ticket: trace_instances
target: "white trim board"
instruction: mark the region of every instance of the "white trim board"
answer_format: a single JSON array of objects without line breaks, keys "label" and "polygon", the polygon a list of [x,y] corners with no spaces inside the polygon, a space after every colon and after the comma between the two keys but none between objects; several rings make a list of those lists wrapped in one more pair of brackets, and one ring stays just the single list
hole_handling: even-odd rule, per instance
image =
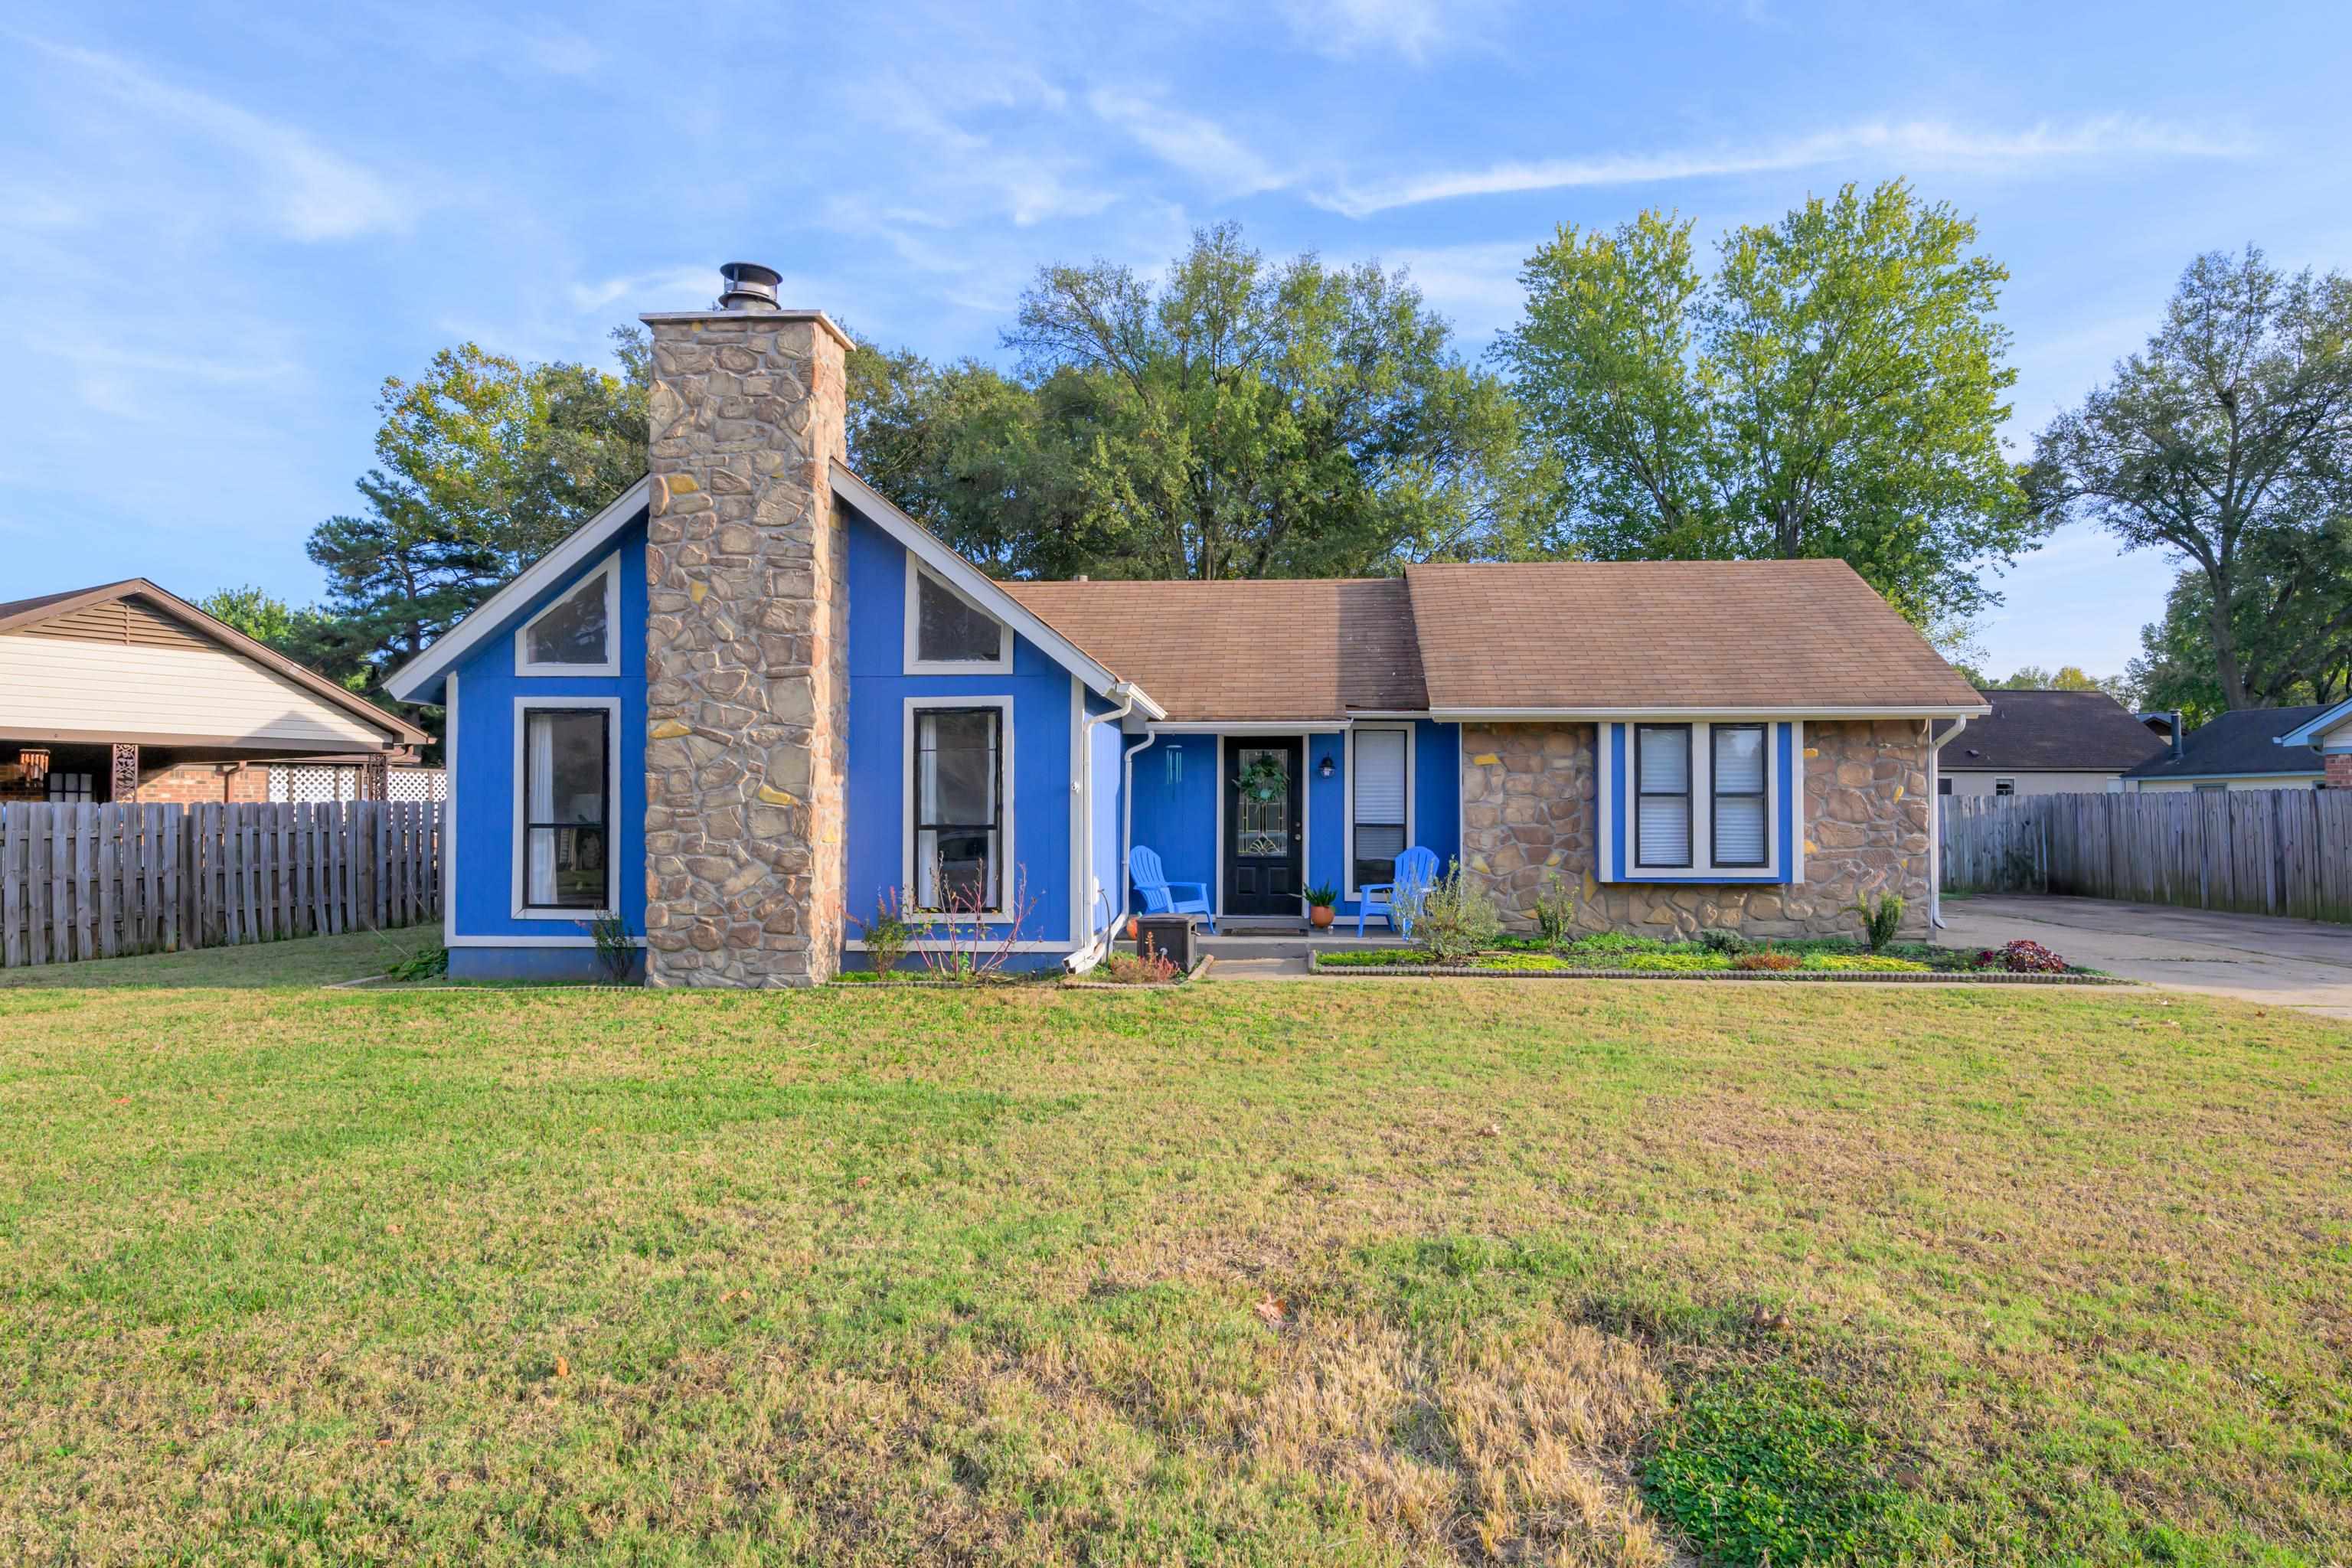
[{"label": "white trim board", "polygon": [[[621,839],[620,753],[622,749],[621,700],[618,697],[563,697],[533,693],[514,697],[512,719],[514,758],[511,832],[513,852],[510,888],[510,919],[580,923],[616,913],[620,868],[614,854]],[[525,757],[527,717],[531,710],[604,710],[607,715],[606,903],[594,910],[529,908],[525,902],[527,830]]]},{"label": "white trim board", "polygon": [[545,556],[500,588],[444,636],[385,679],[385,690],[404,701],[430,700],[419,695],[465,655],[491,634],[505,617],[542,592],[558,584],[632,522],[638,512],[648,509],[652,483],[649,476],[638,481],[582,525]]},{"label": "white trim board", "polygon": [[1139,687],[1126,683],[1012,596],[875,489],[837,462],[830,465],[832,492],[895,540],[971,600],[1031,641],[1099,695],[1116,700],[1120,686],[1133,692],[1136,707],[1151,719],[1165,719],[1166,711]]},{"label": "white trim board", "polygon": [[[514,633],[514,668],[517,678],[540,678],[617,677],[620,673],[621,627],[619,582],[620,552],[614,551],[583,574],[571,592],[565,593],[529,617]],[[567,664],[530,660],[528,639],[534,626],[574,599],[580,590],[601,578],[605,616],[604,659],[593,664]]]}]

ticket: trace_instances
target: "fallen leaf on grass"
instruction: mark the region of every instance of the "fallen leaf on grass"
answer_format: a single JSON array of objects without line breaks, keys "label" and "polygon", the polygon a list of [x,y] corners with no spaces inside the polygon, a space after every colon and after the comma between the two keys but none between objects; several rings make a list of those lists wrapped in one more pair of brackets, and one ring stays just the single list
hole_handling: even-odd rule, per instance
[{"label": "fallen leaf on grass", "polygon": [[1268,1294],[1262,1298],[1254,1310],[1257,1317],[1270,1327],[1279,1330],[1286,1325],[1288,1320],[1286,1302],[1282,1300]]},{"label": "fallen leaf on grass", "polygon": [[559,1353],[554,1359],[554,1376],[560,1379],[568,1377],[570,1373],[568,1359]]}]

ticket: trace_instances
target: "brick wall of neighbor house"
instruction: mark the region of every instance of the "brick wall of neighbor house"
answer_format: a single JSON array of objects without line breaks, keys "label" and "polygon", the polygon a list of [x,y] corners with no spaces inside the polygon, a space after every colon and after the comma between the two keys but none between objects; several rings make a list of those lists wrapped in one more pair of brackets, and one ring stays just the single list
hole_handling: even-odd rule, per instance
[{"label": "brick wall of neighbor house", "polygon": [[2325,756],[2324,787],[2331,789],[2352,789],[2352,753],[2336,753]]},{"label": "brick wall of neighbor house", "polygon": [[1853,935],[1859,925],[1850,907],[1860,898],[1895,890],[1906,899],[1904,934],[1917,936],[1926,931],[1928,856],[1926,735],[1915,721],[1809,722],[1804,729],[1805,884],[1787,887],[1598,883],[1596,728],[1591,724],[1466,726],[1462,733],[1465,868],[1496,893],[1513,929],[1533,930],[1533,906],[1550,868],[1578,895],[1580,925],[1667,936],[1717,925],[1760,937]]},{"label": "brick wall of neighbor house", "polygon": [[844,754],[846,718],[845,531],[831,498],[829,464],[845,458],[845,386],[841,342],[818,321],[756,310],[646,318],[653,333],[648,548],[646,904],[647,980],[655,985],[788,985],[828,979],[838,961],[843,902]]},{"label": "brick wall of neighbor house", "polygon": [[140,803],[188,805],[222,803],[237,804],[264,803],[269,800],[269,769],[266,766],[205,763],[183,763],[142,773],[139,788]]}]

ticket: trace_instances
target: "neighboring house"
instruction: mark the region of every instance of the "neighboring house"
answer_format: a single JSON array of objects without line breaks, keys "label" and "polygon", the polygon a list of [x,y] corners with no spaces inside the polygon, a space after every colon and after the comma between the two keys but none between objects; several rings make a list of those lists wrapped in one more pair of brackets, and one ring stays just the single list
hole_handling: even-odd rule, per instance
[{"label": "neighboring house", "polygon": [[1938,790],[1943,795],[2005,795],[2118,791],[2125,773],[2164,753],[2167,742],[2110,696],[2101,691],[1983,689],[1990,711],[1944,740],[1939,753]]},{"label": "neighboring house", "polygon": [[1684,933],[1709,924],[1783,936],[1853,929],[1857,897],[1900,892],[1918,930],[1932,899],[1934,722],[1984,713],[1983,700],[1841,562],[1436,565],[1377,581],[995,583],[845,468],[844,334],[819,311],[778,310],[766,269],[731,267],[721,310],[652,315],[651,473],[391,679],[395,697],[446,705],[452,795],[446,934],[455,975],[590,973],[599,919],[641,938],[655,984],[796,985],[865,962],[858,922],[895,894],[935,945],[955,909],[1014,942],[1024,966],[1089,965],[1135,902],[1125,871],[1132,845],[1156,848],[1171,879],[1202,882],[1226,924],[1298,923],[1306,885],[1339,886],[1345,911],[1409,844],[1459,862],[1524,925],[1549,876],[1579,896],[1585,922]]},{"label": "neighboring house", "polygon": [[2275,744],[2291,749],[2307,747],[2320,758],[2323,769],[2323,788],[2352,788],[2352,699],[2331,705],[2274,740]]},{"label": "neighboring house", "polygon": [[2152,760],[2133,769],[2126,776],[2126,787],[2142,791],[2309,789],[2326,785],[2328,763],[2309,735],[2317,721],[2328,717],[2333,745],[2352,748],[2346,705],[2232,710],[2186,733]]},{"label": "neighboring house", "polygon": [[429,734],[294,662],[142,578],[85,589],[0,603],[0,800],[96,803],[259,802],[268,800],[272,761],[343,762],[380,774],[390,763],[412,761]]}]

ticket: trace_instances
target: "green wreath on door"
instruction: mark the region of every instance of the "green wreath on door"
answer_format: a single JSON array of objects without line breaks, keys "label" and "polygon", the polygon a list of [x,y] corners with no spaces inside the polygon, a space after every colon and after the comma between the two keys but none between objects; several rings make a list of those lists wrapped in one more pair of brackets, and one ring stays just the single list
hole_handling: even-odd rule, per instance
[{"label": "green wreath on door", "polygon": [[1289,775],[1280,753],[1268,752],[1260,754],[1243,770],[1237,781],[1244,798],[1268,805],[1286,798],[1289,787]]}]

